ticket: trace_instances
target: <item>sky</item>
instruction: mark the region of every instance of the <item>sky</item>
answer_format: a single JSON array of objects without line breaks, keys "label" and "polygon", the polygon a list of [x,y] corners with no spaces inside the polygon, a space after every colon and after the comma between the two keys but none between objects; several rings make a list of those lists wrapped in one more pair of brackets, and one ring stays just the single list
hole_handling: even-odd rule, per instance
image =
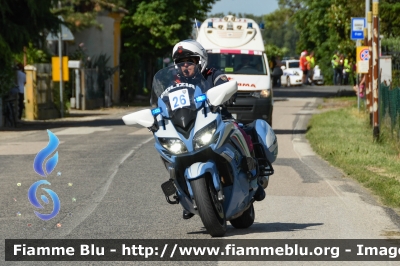
[{"label": "sky", "polygon": [[210,13],[208,14],[222,13],[220,12],[227,14],[229,11],[236,14],[241,13],[248,13],[257,16],[268,14],[278,9],[278,0],[218,0],[214,5]]}]

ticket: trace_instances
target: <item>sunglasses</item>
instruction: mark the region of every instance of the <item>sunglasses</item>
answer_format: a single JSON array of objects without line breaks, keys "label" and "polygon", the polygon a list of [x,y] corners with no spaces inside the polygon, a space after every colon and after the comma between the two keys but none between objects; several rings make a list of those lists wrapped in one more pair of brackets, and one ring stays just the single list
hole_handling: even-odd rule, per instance
[{"label": "sunglasses", "polygon": [[197,64],[199,62],[194,58],[181,58],[183,59],[179,59],[179,60],[175,62],[178,63],[188,62]]}]

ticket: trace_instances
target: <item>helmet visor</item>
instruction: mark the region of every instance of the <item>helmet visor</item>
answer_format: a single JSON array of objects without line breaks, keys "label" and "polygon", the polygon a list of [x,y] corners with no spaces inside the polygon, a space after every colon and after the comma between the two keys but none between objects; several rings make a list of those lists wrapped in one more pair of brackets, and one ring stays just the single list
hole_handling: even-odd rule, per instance
[{"label": "helmet visor", "polygon": [[199,59],[196,57],[188,57],[184,58],[179,58],[175,60],[176,65],[177,64],[179,63],[183,63],[187,62],[197,64],[199,63]]}]

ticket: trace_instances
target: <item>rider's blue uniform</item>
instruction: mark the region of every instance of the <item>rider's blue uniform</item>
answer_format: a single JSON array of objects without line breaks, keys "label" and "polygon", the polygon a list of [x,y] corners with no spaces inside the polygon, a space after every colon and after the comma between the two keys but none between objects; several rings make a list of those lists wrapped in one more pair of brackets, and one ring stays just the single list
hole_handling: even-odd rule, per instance
[{"label": "rider's blue uniform", "polygon": [[[203,75],[206,80],[209,84],[211,88],[222,84],[229,81],[226,75],[221,71],[214,68],[210,68],[203,71]],[[231,97],[233,98],[230,100],[222,106],[221,110],[221,114],[224,120],[225,119],[233,119],[232,115],[228,112],[227,107],[227,105],[232,104],[236,97],[236,93],[235,95]]]}]

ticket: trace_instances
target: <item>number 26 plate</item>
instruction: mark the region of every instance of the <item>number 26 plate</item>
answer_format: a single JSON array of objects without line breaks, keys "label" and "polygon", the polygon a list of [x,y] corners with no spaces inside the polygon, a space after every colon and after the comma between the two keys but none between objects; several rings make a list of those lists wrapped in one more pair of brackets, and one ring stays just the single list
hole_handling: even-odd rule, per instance
[{"label": "number 26 plate", "polygon": [[169,98],[172,111],[176,109],[181,108],[185,106],[190,106],[189,94],[187,89],[183,89],[181,90],[180,90],[169,93]]}]

